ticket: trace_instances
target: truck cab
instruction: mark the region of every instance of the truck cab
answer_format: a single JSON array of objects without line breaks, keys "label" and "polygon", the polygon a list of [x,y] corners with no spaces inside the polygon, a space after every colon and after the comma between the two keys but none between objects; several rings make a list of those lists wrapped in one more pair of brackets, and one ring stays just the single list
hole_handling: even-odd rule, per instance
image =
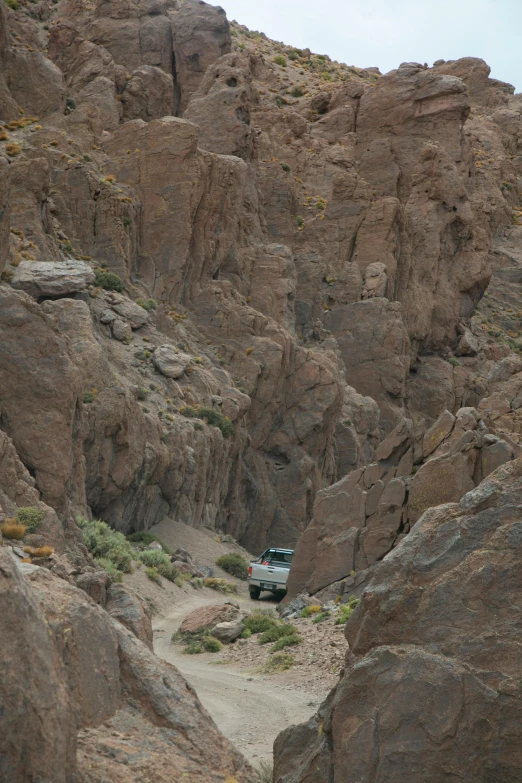
[{"label": "truck cab", "polygon": [[276,594],[282,595],[286,595],[286,584],[292,560],[293,550],[277,548],[268,548],[255,560],[251,561],[248,571],[248,581],[250,598],[254,600],[258,600],[262,591],[270,591]]}]

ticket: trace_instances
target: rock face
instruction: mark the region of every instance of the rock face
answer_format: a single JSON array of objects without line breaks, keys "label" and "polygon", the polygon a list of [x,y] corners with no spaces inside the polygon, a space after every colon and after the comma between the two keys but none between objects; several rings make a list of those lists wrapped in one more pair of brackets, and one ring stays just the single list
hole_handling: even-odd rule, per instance
[{"label": "rock face", "polygon": [[353,575],[363,572],[382,558],[401,541],[427,509],[440,503],[456,502],[500,465],[511,460],[519,450],[488,431],[477,411],[472,408],[461,408],[455,416],[445,410],[424,437],[422,454],[414,458],[413,427],[411,421],[405,420],[380,444],[376,452],[379,461],[349,474],[340,481],[317,494],[314,506],[313,520],[297,543],[288,582],[288,601],[305,589],[311,595],[328,586],[340,595],[354,587]]},{"label": "rock face", "polygon": [[[308,725],[289,729],[276,740],[274,781],[282,783],[305,781],[400,781],[413,772],[417,781],[441,781],[449,775],[477,780],[498,779],[515,782],[522,759],[516,733],[502,731],[506,721],[513,727],[520,725],[519,681],[521,664],[517,641],[521,619],[510,598],[518,591],[519,520],[512,510],[520,502],[521,459],[499,469],[458,502],[428,510],[402,544],[378,566],[345,630],[350,647],[349,661],[338,687]],[[441,769],[441,745],[444,749]]]},{"label": "rock face", "polygon": [[[220,734],[192,691],[175,668],[155,657],[149,646],[114,618],[141,624],[133,612],[129,594],[117,584],[110,587],[106,612],[80,590],[45,569],[33,566],[25,577],[5,547],[0,547],[0,589],[8,602],[0,622],[3,644],[1,691],[3,705],[10,704],[17,710],[8,716],[0,715],[2,726],[0,768],[2,779],[19,782],[32,778],[67,783],[80,779],[98,781],[108,778],[130,783],[135,777],[133,756],[140,754],[140,773],[158,780],[166,780],[166,774],[213,783],[231,774],[241,783],[253,783],[253,773],[236,750]],[[108,754],[106,744],[109,737],[115,751]]]}]

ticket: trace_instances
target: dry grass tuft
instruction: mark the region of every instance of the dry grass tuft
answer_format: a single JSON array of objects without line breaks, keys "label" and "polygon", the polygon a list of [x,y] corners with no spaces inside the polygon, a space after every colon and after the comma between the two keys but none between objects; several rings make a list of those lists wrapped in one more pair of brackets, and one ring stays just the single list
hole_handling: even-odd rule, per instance
[{"label": "dry grass tuft", "polygon": [[51,556],[55,551],[53,547],[49,546],[43,546],[41,547],[24,547],[24,552],[25,552],[32,557],[39,558],[46,558]]},{"label": "dry grass tuft", "polygon": [[8,539],[15,540],[22,540],[25,535],[27,530],[26,526],[22,524],[18,524],[14,519],[8,519],[0,526],[0,530],[3,536]]}]

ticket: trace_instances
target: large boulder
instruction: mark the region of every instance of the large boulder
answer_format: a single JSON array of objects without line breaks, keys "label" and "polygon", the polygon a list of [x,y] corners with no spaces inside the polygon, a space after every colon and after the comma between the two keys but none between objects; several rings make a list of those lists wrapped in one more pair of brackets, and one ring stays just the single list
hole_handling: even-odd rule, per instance
[{"label": "large boulder", "polygon": [[197,609],[188,614],[184,619],[179,629],[180,633],[196,633],[208,630],[220,623],[229,622],[235,619],[240,611],[237,608],[229,604],[214,605],[204,606]]},{"label": "large boulder", "polygon": [[217,623],[211,630],[211,635],[213,636],[223,643],[227,644],[233,642],[238,639],[245,627],[241,617],[231,621]]},{"label": "large boulder", "polygon": [[182,376],[190,363],[191,359],[189,355],[177,350],[175,347],[169,344],[164,344],[155,349],[153,356],[153,360],[154,364],[161,374],[168,378],[177,379]]},{"label": "large boulder", "polygon": [[84,290],[95,281],[95,276],[91,267],[83,261],[70,259],[62,262],[45,262],[21,261],[16,270],[11,283],[14,288],[22,290],[36,298],[44,296],[49,297],[58,297],[71,295]]}]

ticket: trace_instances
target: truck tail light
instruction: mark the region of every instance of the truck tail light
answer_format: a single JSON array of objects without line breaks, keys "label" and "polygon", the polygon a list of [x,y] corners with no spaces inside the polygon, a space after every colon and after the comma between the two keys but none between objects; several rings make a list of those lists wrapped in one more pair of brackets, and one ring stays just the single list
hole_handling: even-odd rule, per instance
[{"label": "truck tail light", "polygon": [[248,569],[248,576],[250,577],[252,574],[252,570],[253,570],[252,566],[249,566]]}]

